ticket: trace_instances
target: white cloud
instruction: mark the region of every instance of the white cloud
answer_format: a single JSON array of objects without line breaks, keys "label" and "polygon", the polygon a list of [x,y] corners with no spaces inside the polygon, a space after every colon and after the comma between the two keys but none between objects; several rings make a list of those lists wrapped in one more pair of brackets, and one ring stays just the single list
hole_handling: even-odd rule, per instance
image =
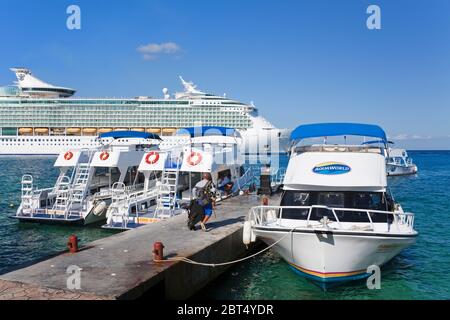
[{"label": "white cloud", "polygon": [[399,134],[391,138],[394,140],[404,140],[408,139],[408,135],[406,134]]},{"label": "white cloud", "polygon": [[392,140],[410,140],[427,139],[432,139],[432,137],[430,136],[424,136],[416,134],[411,135],[402,133],[403,134],[399,134],[393,137],[392,136]]},{"label": "white cloud", "polygon": [[144,60],[154,60],[158,58],[161,54],[175,54],[180,52],[181,51],[181,47],[177,44],[173,42],[167,42],[165,43],[151,43],[144,45],[139,46],[137,49],[138,52],[141,53]]}]

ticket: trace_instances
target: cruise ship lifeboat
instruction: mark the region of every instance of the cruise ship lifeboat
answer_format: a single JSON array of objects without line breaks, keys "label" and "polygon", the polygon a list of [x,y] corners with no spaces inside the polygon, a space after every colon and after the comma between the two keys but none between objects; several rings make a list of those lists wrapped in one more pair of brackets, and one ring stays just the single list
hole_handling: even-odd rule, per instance
[{"label": "cruise ship lifeboat", "polygon": [[47,135],[49,133],[49,129],[47,128],[36,128],[35,130],[35,134]]},{"label": "cruise ship lifeboat", "polygon": [[111,128],[100,128],[98,131],[99,134],[112,132],[114,130]]},{"label": "cruise ship lifeboat", "polygon": [[83,134],[86,134],[93,135],[97,134],[97,129],[93,128],[85,128],[82,130]]},{"label": "cruise ship lifeboat", "polygon": [[177,130],[178,129],[172,128],[163,128],[162,131],[163,135],[173,135]]},{"label": "cruise ship lifeboat", "polygon": [[27,134],[31,134],[33,133],[33,129],[31,128],[20,128],[19,130],[19,134],[22,135]]},{"label": "cruise ship lifeboat", "polygon": [[69,134],[79,134],[81,131],[81,129],[79,128],[69,128],[65,131]]},{"label": "cruise ship lifeboat", "polygon": [[161,134],[161,129],[159,128],[150,128],[146,129],[146,132],[151,133],[157,134]]}]

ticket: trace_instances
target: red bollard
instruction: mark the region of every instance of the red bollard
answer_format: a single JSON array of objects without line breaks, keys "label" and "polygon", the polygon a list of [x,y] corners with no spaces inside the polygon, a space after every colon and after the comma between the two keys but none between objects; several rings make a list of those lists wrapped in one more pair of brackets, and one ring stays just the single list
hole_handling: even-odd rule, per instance
[{"label": "red bollard", "polygon": [[153,257],[154,261],[160,261],[164,259],[163,251],[164,245],[163,246],[162,242],[155,242],[154,244]]},{"label": "red bollard", "polygon": [[71,235],[67,244],[67,245],[69,249],[70,253],[74,253],[78,252],[78,239],[76,235]]},{"label": "red bollard", "polygon": [[262,198],[262,205],[264,206],[268,206],[269,204],[269,198],[265,196]]}]

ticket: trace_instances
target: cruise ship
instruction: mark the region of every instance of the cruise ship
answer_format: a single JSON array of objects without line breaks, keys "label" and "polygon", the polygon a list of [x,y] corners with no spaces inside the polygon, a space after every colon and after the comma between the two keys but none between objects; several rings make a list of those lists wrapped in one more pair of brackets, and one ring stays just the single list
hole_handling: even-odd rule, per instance
[{"label": "cruise ship", "polygon": [[180,128],[198,126],[219,126],[237,128],[244,140],[242,152],[248,155],[267,155],[282,154],[288,151],[290,139],[290,129],[277,129],[268,121],[258,114],[258,110],[253,103],[247,104],[226,97],[201,92],[193,83],[180,78],[184,91],[171,95],[166,87],[162,91],[163,97],[159,99],[145,96],[133,98],[82,98],[74,97],[76,90],[69,88],[52,85],[37,78],[28,68],[11,68],[18,80],[12,86],[0,87],[0,155],[56,155],[65,150],[88,148],[99,146],[98,135],[107,132],[129,130],[159,134],[163,140],[160,148],[169,148],[184,141],[174,133]]}]

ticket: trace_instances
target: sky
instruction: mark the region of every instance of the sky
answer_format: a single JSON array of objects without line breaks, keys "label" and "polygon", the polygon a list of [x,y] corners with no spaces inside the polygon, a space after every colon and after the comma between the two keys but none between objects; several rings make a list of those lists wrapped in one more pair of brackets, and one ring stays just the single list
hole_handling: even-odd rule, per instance
[{"label": "sky", "polygon": [[[126,1],[86,0],[0,0],[0,27],[2,31],[0,50],[0,85],[12,84],[15,76],[7,69],[18,66],[30,68],[36,76],[50,83],[77,89],[79,97],[122,97],[147,96],[162,97],[162,88],[167,87],[171,93],[181,90],[178,75],[197,84],[201,90],[234,98],[246,103],[254,102],[261,114],[278,127],[292,128],[305,123],[330,122],[358,122],[379,124],[398,145],[411,149],[450,149],[450,1],[442,0],[387,0],[306,1],[296,0],[208,0],[174,1],[130,0]],[[366,12],[369,5],[378,5],[381,11],[381,29],[370,30],[365,23],[370,15]],[[66,11],[71,4],[81,8],[81,29],[69,30],[66,23],[70,15]]]}]

